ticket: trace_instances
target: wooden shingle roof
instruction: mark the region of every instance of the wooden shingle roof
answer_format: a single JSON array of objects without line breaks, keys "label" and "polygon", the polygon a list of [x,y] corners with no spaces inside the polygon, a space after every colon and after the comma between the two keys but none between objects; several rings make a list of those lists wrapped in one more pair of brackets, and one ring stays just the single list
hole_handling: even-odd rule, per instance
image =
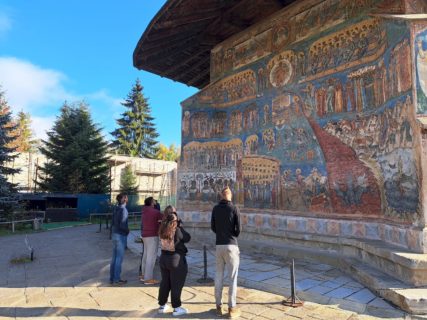
[{"label": "wooden shingle roof", "polygon": [[133,58],[133,63],[136,68],[148,71],[194,87],[202,88],[210,82],[210,50],[216,45],[228,38],[267,17],[296,0],[168,0],[152,20],[140,39],[134,51]]}]

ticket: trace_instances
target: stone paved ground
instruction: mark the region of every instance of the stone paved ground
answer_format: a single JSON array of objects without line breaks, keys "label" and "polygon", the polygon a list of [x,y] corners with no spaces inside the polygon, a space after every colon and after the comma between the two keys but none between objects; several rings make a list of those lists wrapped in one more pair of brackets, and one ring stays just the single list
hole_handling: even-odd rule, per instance
[{"label": "stone paved ground", "polygon": [[[58,230],[29,235],[29,239],[35,250],[35,262],[21,264],[10,264],[11,259],[21,257],[28,254],[23,235],[0,237],[0,319],[30,319],[34,317],[54,319],[114,319],[119,318],[132,319],[173,318],[169,315],[157,315],[157,296],[158,288],[154,286],[145,286],[138,281],[138,270],[141,246],[133,241],[132,234],[129,240],[131,250],[127,251],[123,268],[123,277],[130,281],[123,287],[112,287],[108,284],[109,266],[111,247],[107,232],[97,233],[97,226],[85,226]],[[242,252],[241,275],[241,282],[245,285],[238,288],[238,302],[243,311],[241,319],[311,319],[324,320],[391,319],[410,319],[410,317],[370,295],[363,287],[327,265],[298,263],[297,275],[298,283],[301,293],[306,292],[306,296],[319,291],[314,300],[325,295],[328,306],[307,301],[303,307],[294,309],[281,305],[284,296],[247,287],[266,287],[269,291],[280,290],[286,291],[286,284],[289,277],[287,264],[261,255],[250,255]],[[198,243],[194,241],[188,257],[190,273],[183,295],[184,306],[188,307],[191,312],[185,319],[216,319],[215,315],[212,311],[214,298],[212,285],[201,285],[196,281],[203,273],[201,252]],[[213,277],[212,255],[208,253],[209,276]],[[360,307],[365,300],[364,310],[352,307],[352,301]],[[375,301],[378,305],[376,309],[367,307]]]}]

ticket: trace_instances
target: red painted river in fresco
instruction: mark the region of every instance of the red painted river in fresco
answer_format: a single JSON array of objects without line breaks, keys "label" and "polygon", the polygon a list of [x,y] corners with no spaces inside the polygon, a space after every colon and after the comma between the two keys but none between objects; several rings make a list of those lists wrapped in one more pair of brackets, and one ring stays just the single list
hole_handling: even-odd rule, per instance
[{"label": "red painted river in fresco", "polygon": [[[376,215],[381,215],[381,201],[380,192],[377,180],[372,172],[357,156],[354,150],[335,137],[323,130],[315,120],[308,118],[308,120],[315,133],[325,157],[330,191],[330,196],[334,213],[336,212],[351,214]],[[365,176],[365,181],[367,186],[363,192],[360,187],[357,189],[355,185],[357,178]],[[335,185],[339,186],[340,193],[345,194],[347,202],[339,196]],[[352,177],[353,187],[349,187],[349,174]],[[359,201],[355,201],[358,192],[362,193]]]}]

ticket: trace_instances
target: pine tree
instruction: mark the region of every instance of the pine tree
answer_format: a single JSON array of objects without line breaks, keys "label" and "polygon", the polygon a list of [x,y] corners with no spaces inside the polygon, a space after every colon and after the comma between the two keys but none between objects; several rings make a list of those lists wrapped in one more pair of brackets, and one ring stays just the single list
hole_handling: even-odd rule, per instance
[{"label": "pine tree", "polygon": [[16,129],[13,130],[13,134],[16,138],[8,145],[11,147],[16,148],[16,152],[28,152],[33,151],[37,142],[33,138],[33,134],[31,128],[31,119],[29,113],[25,113],[22,111],[18,113],[18,114],[15,120],[16,125]]},{"label": "pine tree", "polygon": [[94,124],[89,113],[87,104],[81,102],[76,105],[70,105],[66,103],[62,106],[60,115],[57,118],[51,131],[47,133],[48,137],[47,141],[43,141],[43,146],[39,149],[49,160],[40,170],[38,185],[44,190],[52,192],[87,193],[106,193],[109,189],[109,174],[108,159],[107,155],[108,145],[101,134],[101,129]]},{"label": "pine tree", "polygon": [[145,98],[143,94],[143,87],[137,78],[135,85],[132,88],[125,102],[121,104],[128,109],[123,113],[121,118],[116,120],[119,127],[114,131],[111,134],[114,138],[112,145],[120,154],[131,156],[135,156],[154,159],[158,149],[157,145],[158,143],[157,139],[159,135],[156,130],[153,117],[151,115],[151,109],[148,103],[148,99]]},{"label": "pine tree", "polygon": [[138,190],[138,187],[136,183],[137,183],[135,175],[133,174],[132,167],[131,165],[127,165],[123,170],[121,176],[120,187],[120,191],[129,195],[133,195],[137,194]]},{"label": "pine tree", "polygon": [[6,216],[12,212],[14,208],[16,208],[18,204],[17,193],[17,185],[11,183],[7,181],[7,176],[17,174],[21,170],[12,168],[6,165],[13,161],[18,155],[13,153],[17,150],[9,145],[15,138],[12,133],[15,127],[12,121],[10,109],[4,97],[4,93],[0,90],[0,216]]}]

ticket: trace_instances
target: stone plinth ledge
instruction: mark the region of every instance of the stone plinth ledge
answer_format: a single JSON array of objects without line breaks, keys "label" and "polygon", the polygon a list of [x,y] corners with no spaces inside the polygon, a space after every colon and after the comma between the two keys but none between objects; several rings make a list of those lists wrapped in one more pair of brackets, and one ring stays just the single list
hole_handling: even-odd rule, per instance
[{"label": "stone plinth ledge", "polygon": [[[396,246],[377,240],[369,240],[310,234],[306,234],[295,232],[282,232],[278,235],[277,230],[268,230],[248,227],[244,227],[239,240],[239,244],[243,250],[267,253],[287,259],[291,258],[318,261],[337,267],[385,299],[402,309],[413,314],[427,314],[427,255],[414,253]],[[214,244],[214,238],[211,233],[209,223],[201,221],[197,223],[186,221],[184,226],[195,237],[206,243]]]}]

